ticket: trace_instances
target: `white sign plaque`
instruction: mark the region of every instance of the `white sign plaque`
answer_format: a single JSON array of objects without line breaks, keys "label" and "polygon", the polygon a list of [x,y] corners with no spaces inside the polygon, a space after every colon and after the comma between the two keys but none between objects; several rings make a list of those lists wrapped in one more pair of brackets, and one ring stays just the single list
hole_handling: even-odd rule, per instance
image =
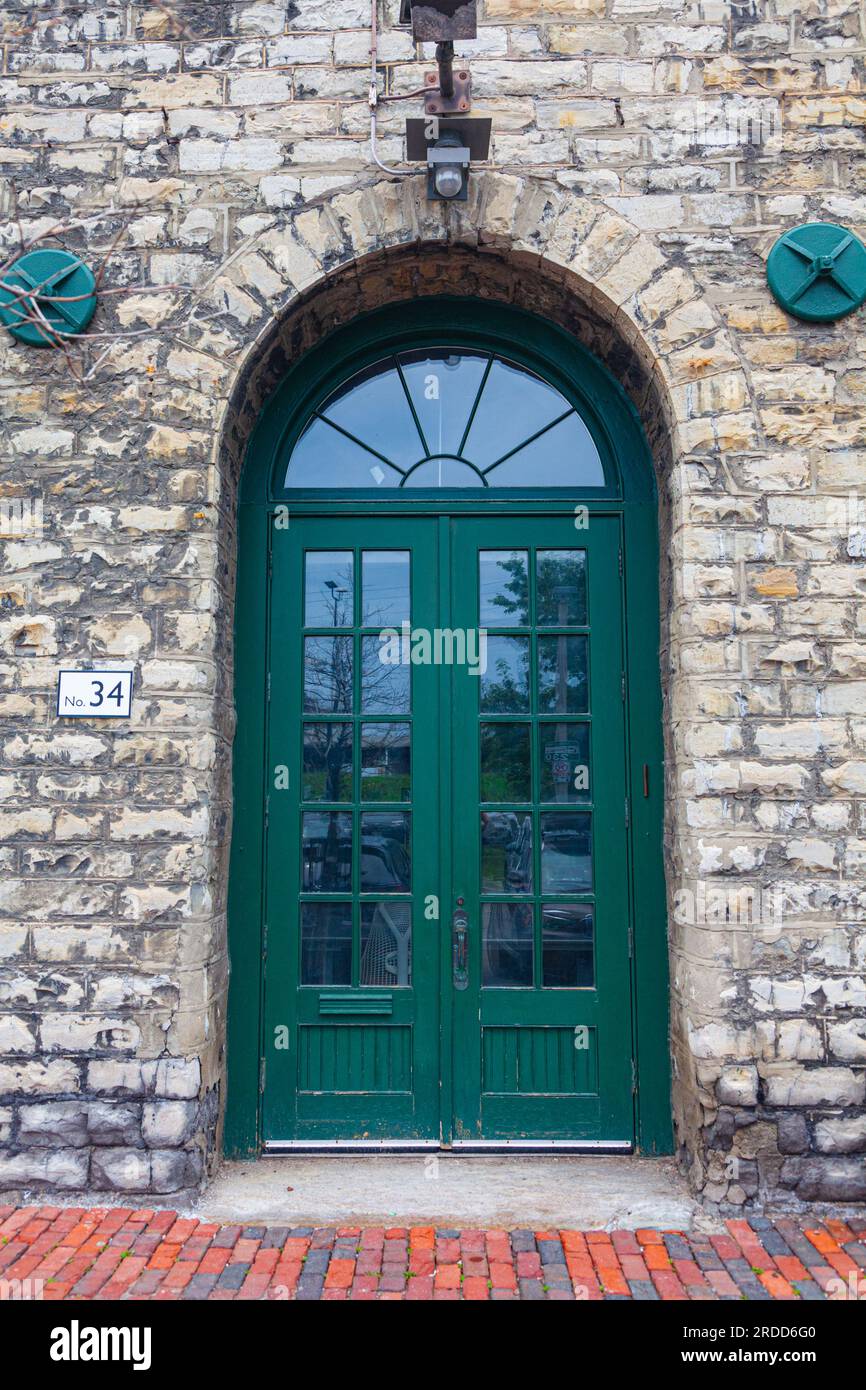
[{"label": "white sign plaque", "polygon": [[132,682],[133,674],[132,670],[61,670],[58,678],[57,717],[129,718],[131,713]]}]

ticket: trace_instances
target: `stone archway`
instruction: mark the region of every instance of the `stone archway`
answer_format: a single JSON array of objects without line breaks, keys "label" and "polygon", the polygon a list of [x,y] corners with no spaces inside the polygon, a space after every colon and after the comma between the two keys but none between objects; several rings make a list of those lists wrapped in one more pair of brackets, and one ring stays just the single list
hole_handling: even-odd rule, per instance
[{"label": "stone archway", "polygon": [[[666,871],[669,905],[700,867],[700,828],[690,828],[684,807],[705,734],[689,725],[686,691],[694,643],[687,610],[689,567],[701,559],[701,538],[694,532],[695,504],[708,492],[710,508],[723,517],[728,486],[723,451],[756,447],[757,426],[746,374],[718,313],[687,270],[629,222],[546,181],[486,175],[472,180],[470,201],[462,206],[427,204],[414,181],[382,181],[335,194],[315,206],[267,219],[201,290],[201,300],[218,317],[218,333],[199,316],[197,349],[209,354],[218,344],[235,364],[212,461],[213,498],[218,510],[227,595],[218,615],[216,639],[221,651],[230,648],[234,507],[244,450],[262,404],[294,360],[332,328],[387,302],[449,291],[512,303],[539,312],[564,326],[612,371],[636,405],[653,452],[658,484],[662,544],[661,603],[666,755]],[[670,910],[671,1006],[675,1126],[697,1188],[717,1175],[707,1167],[707,1140],[720,1102],[714,1088],[737,1046],[722,998],[729,983],[724,952],[701,953]],[[224,900],[227,857],[222,854],[216,898]],[[227,680],[218,694],[227,716],[232,704]],[[219,802],[230,802],[228,761]]]}]

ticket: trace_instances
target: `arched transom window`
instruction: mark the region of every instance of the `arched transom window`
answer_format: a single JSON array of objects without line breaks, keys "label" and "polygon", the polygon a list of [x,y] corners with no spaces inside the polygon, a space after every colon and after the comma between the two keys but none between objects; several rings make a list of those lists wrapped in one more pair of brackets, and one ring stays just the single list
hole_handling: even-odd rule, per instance
[{"label": "arched transom window", "polygon": [[595,443],[581,416],[560,391],[527,368],[494,353],[446,347],[403,352],[383,359],[352,376],[314,411],[292,451],[284,479],[286,489],[349,488],[568,488],[605,486],[604,468]]}]

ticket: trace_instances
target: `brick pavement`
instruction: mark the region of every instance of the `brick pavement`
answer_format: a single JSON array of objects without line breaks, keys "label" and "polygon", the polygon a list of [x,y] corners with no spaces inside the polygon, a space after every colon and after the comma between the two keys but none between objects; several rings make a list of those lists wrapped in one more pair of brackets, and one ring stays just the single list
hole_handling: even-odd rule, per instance
[{"label": "brick pavement", "polygon": [[47,1300],[575,1300],[815,1300],[866,1297],[866,1219],[752,1218],[726,1221],[724,1233],[707,1235],[654,1229],[605,1231],[352,1227],[226,1226],[155,1209],[0,1206],[0,1299],[25,1291]]}]

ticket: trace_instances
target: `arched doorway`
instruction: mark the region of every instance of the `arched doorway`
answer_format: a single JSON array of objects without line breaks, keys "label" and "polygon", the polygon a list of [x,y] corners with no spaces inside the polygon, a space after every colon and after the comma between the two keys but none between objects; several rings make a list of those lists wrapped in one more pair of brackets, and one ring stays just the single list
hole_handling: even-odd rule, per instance
[{"label": "arched doorway", "polygon": [[[524,311],[450,297],[388,307],[328,335],[293,368],[264,410],[248,450],[240,501],[236,657],[238,722],[230,909],[234,994],[229,1042],[228,1148],[234,1153],[317,1145],[547,1145],[664,1151],[670,1146],[658,635],[656,506],[650,457],[634,408],[606,370],[564,331]],[[258,1089],[249,1086],[254,1048]]]}]

